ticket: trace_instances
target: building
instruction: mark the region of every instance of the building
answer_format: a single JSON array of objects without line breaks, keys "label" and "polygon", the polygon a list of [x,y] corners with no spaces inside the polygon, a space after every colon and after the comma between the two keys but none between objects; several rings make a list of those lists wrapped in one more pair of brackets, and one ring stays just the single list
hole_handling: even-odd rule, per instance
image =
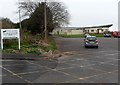
[{"label": "building", "polygon": [[62,28],[57,28],[53,30],[53,34],[61,34],[72,35],[79,34],[83,34],[83,30],[76,27],[60,27]]},{"label": "building", "polygon": [[108,32],[109,32],[109,28],[114,25],[112,24],[107,25],[96,26],[86,27],[67,27],[57,28],[53,30],[53,34],[64,34],[69,35],[82,34],[89,33],[90,34],[94,33],[101,34]]}]

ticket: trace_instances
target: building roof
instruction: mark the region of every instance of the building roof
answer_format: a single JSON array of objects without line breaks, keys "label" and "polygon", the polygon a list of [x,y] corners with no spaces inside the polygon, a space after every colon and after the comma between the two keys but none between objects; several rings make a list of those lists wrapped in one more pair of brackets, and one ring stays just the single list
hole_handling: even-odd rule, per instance
[{"label": "building roof", "polygon": [[[65,29],[70,30],[79,29],[81,27],[60,27],[61,29]],[[55,28],[58,29],[60,28]]]},{"label": "building roof", "polygon": [[[108,24],[110,25],[104,25],[96,26],[84,27],[61,27],[61,29],[63,29],[73,30],[77,29],[75,30],[80,30],[81,28],[81,30],[85,29],[96,28],[101,28],[108,27],[108,28],[114,25],[112,24]],[[57,28],[56,27],[56,29],[57,29]]]},{"label": "building roof", "polygon": [[81,27],[77,29],[84,29],[97,28],[101,28],[108,27],[108,28],[114,25],[112,24],[108,24],[110,25],[105,25],[95,26],[85,27]]}]

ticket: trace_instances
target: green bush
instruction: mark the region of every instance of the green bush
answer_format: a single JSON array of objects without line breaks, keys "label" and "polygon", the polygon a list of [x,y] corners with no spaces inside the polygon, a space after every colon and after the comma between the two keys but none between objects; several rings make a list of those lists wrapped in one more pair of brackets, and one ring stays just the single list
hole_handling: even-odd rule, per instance
[{"label": "green bush", "polygon": [[41,39],[44,43],[43,36],[39,34],[35,35],[31,35],[30,32],[26,31],[21,31],[21,35],[22,33],[21,38],[21,48],[19,51],[18,47],[18,43],[17,39],[13,40],[4,40],[4,50],[1,52],[6,53],[16,53],[20,52],[18,53],[33,54],[41,54],[41,49],[44,53],[44,51],[47,52],[51,50],[51,51],[55,51],[57,48],[56,44],[55,43],[53,38],[52,37],[48,37],[49,44],[47,45],[49,46],[45,46],[40,43]]},{"label": "green bush", "polygon": [[39,50],[39,46],[35,44],[31,45],[22,45],[21,48],[21,52],[25,53],[26,54],[41,54]]}]

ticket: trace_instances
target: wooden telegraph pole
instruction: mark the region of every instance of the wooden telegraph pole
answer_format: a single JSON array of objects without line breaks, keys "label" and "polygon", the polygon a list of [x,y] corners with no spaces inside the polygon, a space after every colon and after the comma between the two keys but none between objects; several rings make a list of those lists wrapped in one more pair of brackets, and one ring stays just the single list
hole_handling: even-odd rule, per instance
[{"label": "wooden telegraph pole", "polygon": [[45,27],[45,41],[47,42],[48,41],[47,36],[47,20],[46,7],[46,0],[43,2],[45,2],[44,7],[44,15],[45,25],[44,23]]},{"label": "wooden telegraph pole", "polygon": [[21,23],[21,19],[20,8],[20,0],[19,1],[19,24],[20,30],[22,28]]}]

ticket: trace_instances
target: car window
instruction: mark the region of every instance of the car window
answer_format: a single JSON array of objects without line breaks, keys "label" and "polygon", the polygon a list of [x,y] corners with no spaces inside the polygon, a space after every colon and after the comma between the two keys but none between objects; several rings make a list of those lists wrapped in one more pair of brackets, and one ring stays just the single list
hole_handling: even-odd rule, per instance
[{"label": "car window", "polygon": [[87,40],[97,40],[97,38],[95,37],[88,37]]}]

